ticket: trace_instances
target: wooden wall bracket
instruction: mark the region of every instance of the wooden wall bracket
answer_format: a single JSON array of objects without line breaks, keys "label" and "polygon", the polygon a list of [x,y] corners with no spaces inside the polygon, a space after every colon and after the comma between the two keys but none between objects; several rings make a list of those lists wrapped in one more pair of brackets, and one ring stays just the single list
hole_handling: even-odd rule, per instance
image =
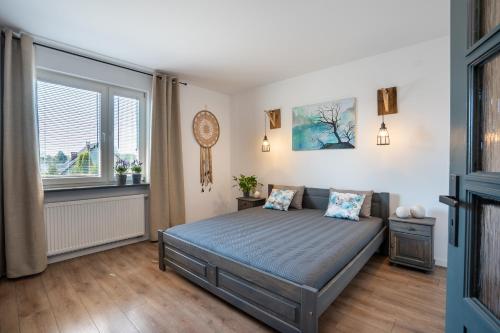
[{"label": "wooden wall bracket", "polygon": [[398,113],[397,102],[397,87],[392,87],[390,88],[383,88],[377,90],[378,114],[379,116]]},{"label": "wooden wall bracket", "polygon": [[281,128],[281,110],[279,109],[272,109],[274,110],[265,111],[270,121],[270,129],[274,129]]}]

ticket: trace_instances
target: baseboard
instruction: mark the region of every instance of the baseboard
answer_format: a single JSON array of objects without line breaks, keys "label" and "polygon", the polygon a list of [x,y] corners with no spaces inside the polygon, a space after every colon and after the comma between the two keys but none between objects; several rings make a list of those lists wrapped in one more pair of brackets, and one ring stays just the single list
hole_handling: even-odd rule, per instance
[{"label": "baseboard", "polygon": [[438,266],[446,268],[447,266],[447,260],[445,259],[441,259],[435,258],[435,265]]},{"label": "baseboard", "polygon": [[123,240],[101,245],[84,249],[66,253],[56,255],[48,257],[48,262],[49,264],[71,259],[74,258],[94,253],[100,252],[111,249],[131,244],[140,242],[145,241],[149,239],[149,235],[147,235],[137,237]]},{"label": "baseboard", "polygon": [[[139,242],[148,240],[150,238],[146,235],[142,236],[106,244],[84,249],[76,251],[52,256],[47,258],[49,264],[66,260],[86,255],[103,251],[127,245]],[[446,268],[447,266],[447,260],[443,259],[435,258],[435,265]]]}]

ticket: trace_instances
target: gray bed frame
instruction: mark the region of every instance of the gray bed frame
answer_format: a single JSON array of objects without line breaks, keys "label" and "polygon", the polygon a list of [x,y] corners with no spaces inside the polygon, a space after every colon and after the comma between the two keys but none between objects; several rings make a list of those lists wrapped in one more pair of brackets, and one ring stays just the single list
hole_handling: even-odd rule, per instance
[{"label": "gray bed frame", "polygon": [[[318,331],[318,320],[321,315],[343,290],[362,268],[377,250],[386,253],[386,242],[387,224],[389,213],[389,193],[373,193],[371,215],[382,218],[384,222],[384,228],[338,273],[322,288],[318,289],[298,284],[220,255],[214,252],[184,241],[162,231],[158,231],[159,247],[159,268],[164,271],[167,266],[181,275],[200,286],[275,329],[281,332],[293,332],[314,333]],[[303,203],[303,208],[319,209],[326,210],[328,203],[329,189],[305,188]],[[270,183],[269,191],[273,188]]]}]

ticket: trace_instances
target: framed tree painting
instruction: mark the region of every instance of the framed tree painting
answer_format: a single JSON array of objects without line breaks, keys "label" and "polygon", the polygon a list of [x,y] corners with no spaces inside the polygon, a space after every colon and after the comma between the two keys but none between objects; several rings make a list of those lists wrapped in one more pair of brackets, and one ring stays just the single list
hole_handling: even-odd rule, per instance
[{"label": "framed tree painting", "polygon": [[292,147],[294,151],[329,149],[350,149],[355,148],[356,110],[356,98],[347,98],[328,102],[296,107],[292,109],[293,118],[292,137]]}]

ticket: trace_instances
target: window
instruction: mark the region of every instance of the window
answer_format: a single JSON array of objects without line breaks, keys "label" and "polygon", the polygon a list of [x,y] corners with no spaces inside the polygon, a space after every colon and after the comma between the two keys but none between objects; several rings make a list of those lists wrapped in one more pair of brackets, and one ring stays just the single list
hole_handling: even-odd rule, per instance
[{"label": "window", "polygon": [[114,179],[113,165],[118,158],[129,161],[138,160],[144,161],[146,129],[145,93],[45,71],[39,71],[37,81],[37,101],[40,156],[40,169],[45,185],[75,185],[85,183],[111,183]]},{"label": "window", "polygon": [[126,160],[129,162],[139,159],[138,151],[139,149],[139,119],[140,101],[137,99],[124,97],[115,95],[113,98],[114,122],[114,143],[115,161],[119,159]]}]

